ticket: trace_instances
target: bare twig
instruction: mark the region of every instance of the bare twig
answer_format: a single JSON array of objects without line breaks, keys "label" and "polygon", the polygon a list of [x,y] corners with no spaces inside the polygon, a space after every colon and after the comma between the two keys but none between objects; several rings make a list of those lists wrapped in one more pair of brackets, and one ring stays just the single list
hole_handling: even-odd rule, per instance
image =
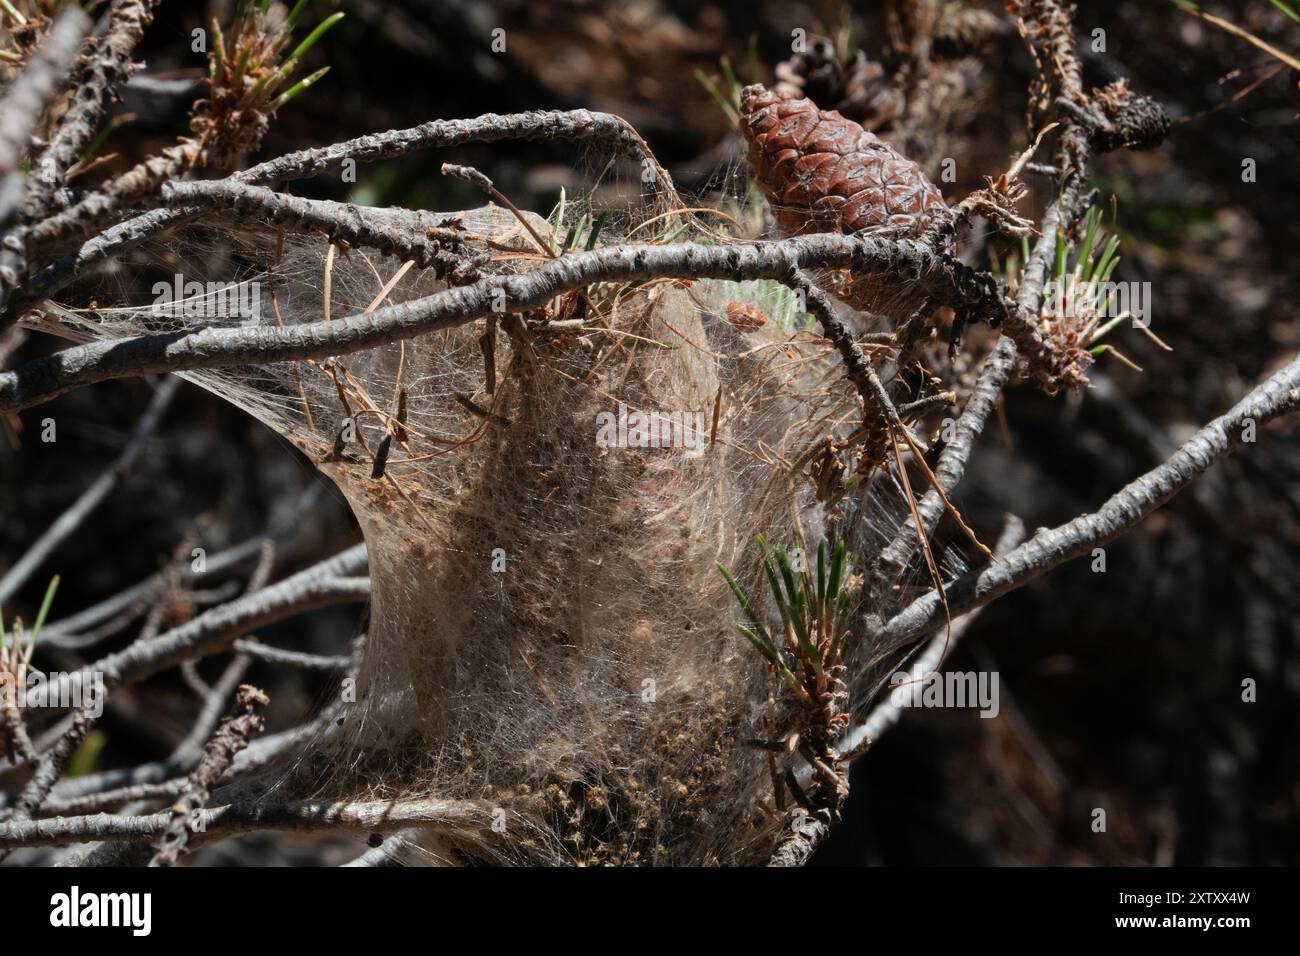
[{"label": "bare twig", "polygon": [[[18,285],[27,266],[28,234],[59,201],[59,190],[64,184],[67,173],[96,134],[108,103],[127,80],[132,69],[131,54],[152,19],[152,10],[158,0],[117,0],[106,16],[106,27],[82,56],[71,85],[71,100],[48,146],[35,160],[31,175],[27,178],[20,225],[0,249],[0,333],[17,319],[17,311],[7,308],[11,288]],[[75,25],[79,41],[85,27],[80,22]]]},{"label": "bare twig", "polygon": [[332,672],[347,670],[354,663],[349,656],[327,656],[287,650],[266,645],[250,640],[241,639],[236,641],[233,646],[236,651],[266,663],[281,664],[305,669]]},{"label": "bare twig", "polygon": [[133,72],[132,54],[151,22],[158,0],[115,0],[96,43],[83,56],[71,86],[71,100],[55,134],[35,165],[32,176],[47,192],[38,196],[29,212],[35,215],[48,211],[55,189],[63,185],[65,176],[97,134],[108,107]]},{"label": "bare twig", "polygon": [[796,867],[804,865],[815,850],[830,833],[832,822],[828,811],[808,812],[801,808],[793,808],[781,839],[773,852],[768,865],[772,867]]},{"label": "bare twig", "polygon": [[[23,174],[20,163],[30,147],[37,125],[63,87],[90,23],[89,19],[79,7],[73,5],[61,15],[42,45],[10,88],[0,105],[0,262],[0,312],[4,309],[12,289],[19,285],[27,266],[25,230],[33,215],[42,209],[49,186]],[[36,175],[46,172],[45,158],[51,152],[49,148],[38,161]],[[0,334],[8,324],[0,319]]]},{"label": "bare twig", "polygon": [[[201,750],[201,746],[181,764],[175,759],[182,748],[166,760],[100,772],[60,782],[42,809],[44,815],[73,815],[133,802],[175,798],[180,792]],[[237,756],[221,782],[226,783],[238,777],[253,774],[285,760],[332,725],[335,714],[333,709],[328,709],[313,721],[293,729],[259,738]],[[212,720],[199,744],[210,734],[216,721]],[[220,719],[221,712],[218,708],[215,718]],[[224,696],[217,700],[224,705]]]},{"label": "bare twig", "polygon": [[[834,744],[845,760],[852,762],[868,749],[885,731],[898,722],[902,715],[902,708],[888,697],[876,705],[861,722],[849,728]],[[907,680],[919,681],[935,671],[952,652],[981,609],[977,608],[953,620],[951,628],[935,635],[927,646],[915,659],[907,670]],[[1019,518],[1008,514],[1004,529],[994,549],[996,555],[1002,557],[1022,542],[1025,528]]]},{"label": "bare twig", "polygon": [[507,140],[543,141],[562,140],[577,141],[594,140],[606,143],[649,164],[658,186],[675,199],[672,182],[635,129],[620,117],[611,114],[580,109],[567,111],[534,111],[515,114],[487,114],[467,120],[435,120],[417,127],[368,135],[326,147],[295,152],[264,163],[245,174],[246,180],[261,183],[278,183],[311,177],[337,168],[347,158],[361,165],[399,157],[421,150],[451,147],[473,142],[489,143]]},{"label": "bare twig", "polygon": [[[30,58],[21,75],[13,82],[0,104],[0,178],[0,233],[8,233],[11,214],[16,210],[23,192],[24,179],[19,163],[30,147],[33,133],[69,75],[83,37],[92,24],[80,7],[72,6],[63,12],[34,56]],[[0,277],[5,283],[17,285],[18,275]]]},{"label": "bare twig", "polygon": [[[1248,420],[1258,427],[1280,415],[1300,408],[1300,355],[1239,401],[1231,410],[1203,427],[1164,463],[1127,485],[1097,510],[1058,527],[1041,531],[996,564],[963,575],[945,589],[946,601],[955,613],[962,613],[988,603],[1060,565],[1120,536],[1188,485],[1241,440],[1242,428]],[[916,600],[887,623],[877,636],[877,650],[882,653],[907,645],[942,623],[942,602],[934,591]]]},{"label": "bare twig", "polygon": [[370,868],[375,867],[393,867],[403,865],[403,858],[409,850],[411,842],[418,834],[418,829],[396,833],[382,839],[380,845],[369,849],[361,855],[341,865],[345,867]]},{"label": "bare twig", "polygon": [[195,333],[169,333],[77,346],[0,375],[0,411],[20,410],[93,382],[154,372],[218,367],[306,358],[321,359],[462,325],[493,312],[503,294],[508,311],[521,312],[537,308],[561,293],[599,283],[664,277],[748,279],[785,277],[796,267],[848,268],[859,274],[876,274],[884,281],[906,281],[936,302],[970,311],[974,317],[1003,317],[1006,309],[993,280],[917,242],[823,233],[775,241],[709,247],[693,243],[666,245],[625,245],[560,257],[521,275],[496,276],[407,302],[387,305],[368,314],[281,328],[207,328]]},{"label": "bare twig", "polygon": [[169,377],[160,384],[127,445],[116,461],[54,522],[0,580],[0,605],[5,605],[59,545],[73,535],[86,519],[110,494],[124,475],[128,473],[147,446],[180,384],[180,380]]},{"label": "bare twig", "polygon": [[[436,832],[488,831],[491,825],[493,805],[433,798],[388,801],[384,800],[329,803],[310,801],[275,803],[260,801],[226,805],[196,811],[191,817],[193,828],[192,843],[262,831],[318,832],[322,831],[395,832],[416,826]],[[105,814],[45,819],[0,824],[0,846],[46,846],[72,842],[103,841],[147,841],[162,835],[171,820],[170,811],[136,817]]]},{"label": "bare twig", "polygon": [[526,230],[534,242],[539,252],[553,259],[557,255],[539,234],[519,208],[506,196],[497,189],[490,178],[477,169],[469,166],[444,163],[441,168],[443,174],[469,183],[475,186],[509,210]]},{"label": "bare twig", "polygon": [[300,519],[318,502],[323,486],[314,482],[298,499],[287,515],[262,534],[221,551],[206,555],[202,571],[194,571],[191,561],[181,560],[120,592],[68,617],[47,623],[42,632],[42,642],[46,645],[78,651],[93,645],[108,627],[95,631],[97,626],[147,605],[174,584],[182,587],[202,577],[218,580],[220,573],[237,567],[259,553],[267,539],[280,539],[282,545],[303,531],[304,526]]},{"label": "bare twig", "polygon": [[[35,773],[22,792],[7,819],[16,822],[29,820],[36,814],[63,773],[68,760],[87,735],[95,720],[85,709],[75,714],[71,725],[59,739],[54,747],[40,756]],[[8,851],[0,851],[0,862],[4,859]]]},{"label": "bare twig", "polygon": [[[1018,345],[1004,338],[987,358],[975,386],[934,469],[938,486],[925,494],[918,506],[926,536],[932,533],[944,512],[944,495],[950,496],[963,476],[974,447],[1017,365]],[[1039,222],[1039,235],[1025,268],[1016,296],[1020,315],[1037,315],[1052,265],[1058,234],[1068,235],[1085,211],[1083,199],[1089,153],[1087,131],[1077,122],[1069,122],[1062,131],[1057,163],[1061,178],[1060,191]],[[1034,0],[1024,5],[1039,16],[1044,42],[1051,47],[1047,58],[1062,94],[1072,100],[1082,100],[1081,74],[1069,15],[1053,0]],[[890,542],[871,563],[870,575],[877,586],[902,572],[915,553],[916,541],[912,527],[901,523]]]},{"label": "bare twig", "polygon": [[[393,208],[374,208],[323,200],[310,200],[231,180],[168,183],[160,190],[163,201],[171,205],[232,212],[253,222],[271,221],[297,231],[323,232],[333,244],[341,241],[373,248],[401,259],[411,259],[422,268],[437,266],[440,275],[455,272],[462,261],[456,253],[463,245],[464,234],[443,224],[447,216],[422,211]],[[457,278],[459,282],[476,276],[468,274]]]},{"label": "bare twig", "polygon": [[203,755],[188,780],[184,790],[170,808],[169,819],[149,866],[173,866],[187,849],[192,815],[207,804],[212,790],[233,762],[235,755],[247,747],[250,738],[262,730],[263,718],[260,712],[270,702],[263,692],[249,685],[239,687],[232,716],[228,717],[204,749]]},{"label": "bare twig", "polygon": [[[151,639],[143,640],[88,665],[86,671],[103,674],[107,686],[137,681],[183,661],[215,653],[229,647],[237,638],[268,624],[312,610],[341,603],[366,601],[369,596],[369,580],[362,578],[340,577],[360,570],[364,565],[366,553],[364,544],[350,549],[264,589],[213,609],[174,629]],[[63,685],[69,678],[65,675],[50,692],[52,696],[66,700],[67,689]]]},{"label": "bare twig", "polygon": [[803,270],[794,270],[784,280],[789,286],[802,294],[809,313],[816,318],[825,337],[835,346],[845,367],[846,374],[857,390],[863,402],[865,415],[870,421],[882,415],[898,419],[898,414],[888,396],[882,389],[868,357],[847,327],[839,320],[829,299],[819,286]]},{"label": "bare twig", "polygon": [[[230,180],[253,185],[271,185],[306,178],[336,169],[348,159],[361,165],[403,156],[420,150],[451,147],[471,142],[493,142],[507,140],[594,140],[608,143],[638,157],[653,173],[652,178],[676,207],[680,207],[672,182],[639,135],[625,120],[611,114],[584,110],[488,114],[470,120],[436,120],[417,127],[367,135],[330,146],[291,153],[236,174]],[[190,206],[180,210],[154,210],[119,224],[36,272],[15,296],[8,313],[10,322],[32,304],[55,293],[92,266],[198,214],[200,210]],[[0,315],[0,331],[7,321]]]}]

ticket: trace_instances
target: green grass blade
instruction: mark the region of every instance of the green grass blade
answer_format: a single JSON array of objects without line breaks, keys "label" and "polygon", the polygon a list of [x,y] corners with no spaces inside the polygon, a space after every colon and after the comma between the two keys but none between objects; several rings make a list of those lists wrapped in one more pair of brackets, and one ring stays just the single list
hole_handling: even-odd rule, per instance
[{"label": "green grass blade", "polygon": [[109,137],[117,130],[127,124],[114,119],[104,126],[82,153],[76,165],[82,167],[89,163],[99,152]]},{"label": "green grass blade", "polygon": [[668,244],[673,242],[689,228],[689,223],[683,223],[679,225],[671,228],[659,237],[657,241],[662,244]]},{"label": "green grass blade", "polygon": [[[795,603],[795,595],[797,589],[789,563],[788,556],[783,549],[777,549],[776,554],[777,567],[780,569],[781,579],[784,584],[785,592],[789,596],[791,605]],[[762,546],[766,557],[767,549],[765,540]]]},{"label": "green grass blade", "polygon": [[780,675],[797,699],[806,704],[811,702],[810,695],[800,683],[798,679],[783,661],[778,661],[776,666]]},{"label": "green grass blade", "polygon": [[847,554],[845,542],[841,539],[836,544],[832,557],[830,575],[828,586],[830,598],[834,606],[838,607],[844,586],[848,567]]},{"label": "green grass blade", "polygon": [[566,253],[571,249],[578,233],[578,224],[576,223],[569,228],[561,248],[561,252]]},{"label": "green grass blade", "polygon": [[566,235],[566,251],[576,248],[578,241],[589,224],[589,219],[588,215],[584,213],[579,219],[574,228],[569,232],[572,237],[572,242]]}]

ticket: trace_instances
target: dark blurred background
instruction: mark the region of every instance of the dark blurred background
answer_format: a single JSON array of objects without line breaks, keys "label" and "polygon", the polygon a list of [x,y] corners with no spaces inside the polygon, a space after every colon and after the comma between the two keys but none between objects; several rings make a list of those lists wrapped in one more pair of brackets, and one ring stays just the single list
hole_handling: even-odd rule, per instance
[{"label": "dark blurred background", "polygon": [[[901,864],[1297,864],[1300,856],[1300,449],[1293,418],[1262,429],[1256,442],[1108,549],[1104,575],[1080,560],[993,605],[977,619],[949,666],[1000,672],[1003,712],[991,721],[968,711],[913,711],[856,766],[846,821],[815,862]],[[1104,359],[1089,393],[1051,400],[1026,387],[1006,393],[1004,422],[990,426],[955,502],[988,541],[1011,510],[1032,530],[1091,510],[1300,348],[1297,307],[1299,76],[1262,51],[1158,0],[1087,0],[1075,22],[1085,48],[1102,28],[1106,52],[1085,53],[1089,86],[1123,76],[1165,105],[1176,121],[1169,141],[1152,153],[1113,153],[1096,163],[1093,185],[1114,199],[1123,260],[1116,278],[1152,283],[1154,329],[1174,350],[1166,354],[1137,334],[1120,345],[1143,372]],[[313,4],[316,19],[337,8],[349,15],[310,55],[332,73],[282,112],[257,158],[429,120],[526,109],[586,107],[618,113],[638,128],[683,190],[707,203],[743,153],[727,118],[695,74],[721,79],[724,54],[745,75],[752,55],[764,83],[790,54],[792,28],[841,41],[892,68],[891,15],[907,4],[779,2],[351,0]],[[105,598],[200,544],[212,552],[277,528],[276,575],[304,566],[357,536],[343,500],[287,443],[206,392],[186,385],[145,454],[117,491],[25,590],[13,609],[30,617],[50,572],[64,575],[55,617]],[[121,450],[151,391],[147,382],[113,382],[75,393],[7,422],[0,446],[0,569],[12,562]],[[1025,118],[1032,61],[1011,29],[973,58],[946,66],[948,108],[926,112],[887,97],[870,119],[937,179],[943,158],[954,157],[959,181],[941,185],[952,202],[1002,170],[1027,141]],[[482,200],[436,173],[444,160],[474,164],[521,206],[548,213],[561,186],[584,193],[577,152],[561,144],[502,144],[431,153],[361,169],[354,188],[330,178],[298,184],[299,194],[457,210]],[[193,702],[185,685],[166,675],[112,697],[99,768],[164,756],[184,733]],[[180,83],[133,90],[120,110],[138,116],[109,140],[122,168],[182,134],[193,92]],[[190,30],[229,17],[222,4],[164,3],[142,49],[148,76],[179,81],[198,76],[199,55],[188,53]],[[316,613],[267,630],[268,644],[341,654],[360,624],[355,609]],[[290,726],[325,689],[326,680],[254,667],[250,680],[275,681],[268,730]],[[1205,5],[1279,48],[1300,52],[1300,26],[1263,1]],[[1023,209],[1037,217],[1049,197],[1041,177]],[[39,442],[42,418],[57,419],[59,442]],[[51,344],[29,339],[15,358],[41,355]],[[1107,832],[1091,831],[1093,807],[1107,810]],[[1242,159],[1256,160],[1256,181],[1242,182]],[[168,619],[181,620],[196,607],[180,599]],[[490,50],[495,28],[505,29],[506,52]],[[1257,701],[1242,702],[1244,679],[1257,682]],[[966,4],[1002,17],[1001,3]],[[310,495],[307,519],[294,517],[304,495]]]}]

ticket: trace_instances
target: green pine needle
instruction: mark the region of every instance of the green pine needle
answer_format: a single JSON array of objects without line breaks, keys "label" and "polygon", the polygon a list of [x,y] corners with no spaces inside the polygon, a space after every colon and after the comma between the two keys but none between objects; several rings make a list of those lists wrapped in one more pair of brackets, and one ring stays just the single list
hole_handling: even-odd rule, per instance
[{"label": "green pine needle", "polygon": [[107,736],[103,731],[98,729],[90,732],[74,752],[68,762],[66,774],[69,778],[84,776],[92,772],[97,764],[100,755],[107,741]]},{"label": "green pine needle", "polygon": [[298,0],[286,19],[285,24],[286,28],[291,29],[296,22],[299,16],[310,0]]},{"label": "green pine needle", "polygon": [[595,249],[598,238],[609,216],[609,211],[604,211],[597,217],[589,235],[585,247],[586,251],[591,251]]},{"label": "green pine needle", "polygon": [[56,574],[51,580],[48,586],[32,630],[31,643],[34,645],[46,620],[61,579]]},{"label": "green pine needle", "polygon": [[341,11],[333,14],[320,23],[299,45],[285,62],[286,68],[300,59],[336,24],[346,16]]},{"label": "green pine needle", "polygon": [[755,633],[763,638],[768,647],[772,647],[773,643],[770,636],[760,620],[743,588],[739,584],[734,577],[719,561],[717,566],[729,585],[738,602],[752,623]]},{"label": "green pine needle", "polygon": [[1272,4],[1289,18],[1295,22],[1300,24],[1300,9],[1294,8],[1291,4],[1291,0],[1269,0]]},{"label": "green pine needle", "polygon": [[278,97],[273,105],[273,109],[278,110],[297,96],[308,89],[326,75],[330,71],[330,66],[326,66],[297,83]]}]

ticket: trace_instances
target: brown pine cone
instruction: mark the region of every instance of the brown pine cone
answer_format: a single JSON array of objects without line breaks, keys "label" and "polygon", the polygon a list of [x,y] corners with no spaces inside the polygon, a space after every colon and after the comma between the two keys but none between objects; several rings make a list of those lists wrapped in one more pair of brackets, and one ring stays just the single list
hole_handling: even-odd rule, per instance
[{"label": "brown pine cone", "polygon": [[[821,111],[810,101],[770,91],[759,84],[742,90],[740,127],[748,142],[750,162],[782,232],[787,235],[826,232],[853,233],[868,230],[899,238],[918,238],[944,222],[949,213],[940,192],[913,163],[870,132],[835,111]],[[897,283],[840,275],[821,277],[833,293],[860,310],[874,312],[916,307]]]}]

